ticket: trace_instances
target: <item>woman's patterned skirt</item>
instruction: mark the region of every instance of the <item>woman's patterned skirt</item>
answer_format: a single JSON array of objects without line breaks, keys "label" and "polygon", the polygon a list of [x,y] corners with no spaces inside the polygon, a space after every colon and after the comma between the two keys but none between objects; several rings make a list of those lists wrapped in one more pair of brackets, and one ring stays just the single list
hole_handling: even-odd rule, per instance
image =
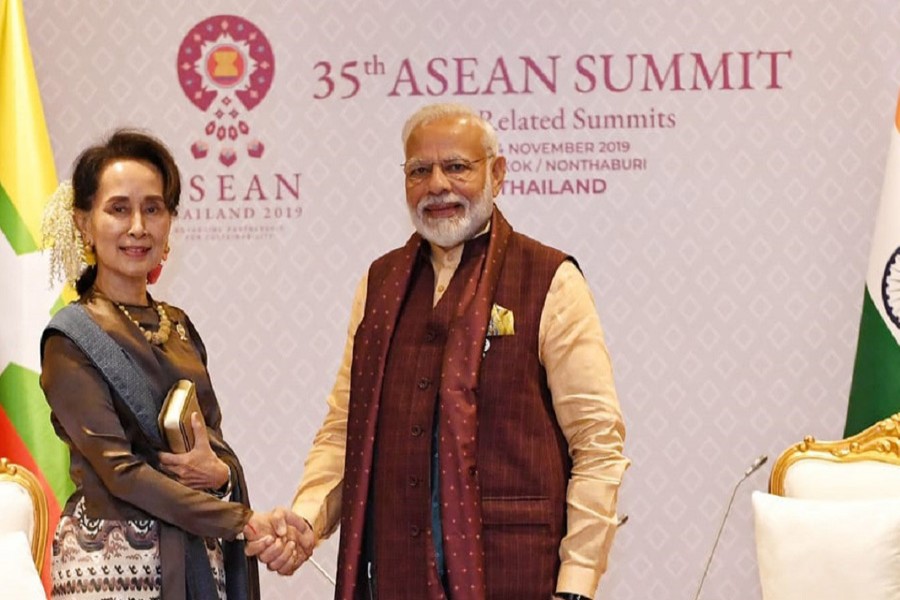
[{"label": "woman's patterned skirt", "polygon": [[[161,596],[161,568],[159,546],[159,523],[155,520],[133,520],[129,521],[92,519],[85,514],[84,499],[80,498],[72,515],[61,517],[55,533],[52,552],[52,598],[79,600],[159,600]],[[206,545],[218,591],[219,600],[226,600],[225,587],[224,559],[220,543]]]}]

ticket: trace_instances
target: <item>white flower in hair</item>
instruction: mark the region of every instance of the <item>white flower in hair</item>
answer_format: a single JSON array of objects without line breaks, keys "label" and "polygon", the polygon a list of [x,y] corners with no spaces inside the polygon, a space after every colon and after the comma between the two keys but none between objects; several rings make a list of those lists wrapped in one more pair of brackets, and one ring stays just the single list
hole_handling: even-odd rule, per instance
[{"label": "white flower in hair", "polygon": [[42,229],[42,248],[50,250],[50,285],[57,281],[73,284],[87,267],[85,260],[83,240],[74,220],[74,191],[70,180],[61,182],[46,204],[43,214],[41,229]]}]

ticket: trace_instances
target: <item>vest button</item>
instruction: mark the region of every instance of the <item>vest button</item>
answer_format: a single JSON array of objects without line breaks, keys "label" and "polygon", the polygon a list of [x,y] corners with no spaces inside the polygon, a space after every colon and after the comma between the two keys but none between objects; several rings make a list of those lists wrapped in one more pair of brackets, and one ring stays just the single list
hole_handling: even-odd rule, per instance
[{"label": "vest button", "polygon": [[428,329],[425,335],[425,339],[427,342],[431,342],[435,340],[437,336],[436,332],[432,329]]},{"label": "vest button", "polygon": [[411,434],[416,437],[420,437],[423,433],[423,429],[420,425],[415,425],[411,427]]},{"label": "vest button", "polygon": [[417,537],[419,536],[421,531],[419,527],[415,525],[411,525],[410,528],[410,536],[413,537]]},{"label": "vest button", "polygon": [[430,386],[431,382],[432,381],[428,378],[424,377],[418,381],[417,385],[420,390],[425,390]]},{"label": "vest button", "polygon": [[420,481],[419,477],[414,476],[410,476],[409,479],[409,486],[414,488],[419,486]]}]

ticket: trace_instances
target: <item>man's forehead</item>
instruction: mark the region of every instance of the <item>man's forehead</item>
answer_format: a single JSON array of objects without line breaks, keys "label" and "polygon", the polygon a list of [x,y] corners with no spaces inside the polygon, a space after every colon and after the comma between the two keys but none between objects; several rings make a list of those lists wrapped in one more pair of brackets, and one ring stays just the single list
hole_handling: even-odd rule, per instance
[{"label": "man's forehead", "polygon": [[446,115],[436,116],[426,120],[417,125],[412,131],[413,134],[418,131],[439,130],[466,130],[470,128],[477,128],[478,126],[470,115]]},{"label": "man's forehead", "polygon": [[455,116],[440,117],[419,125],[411,131],[405,150],[408,158],[419,152],[449,151],[454,150],[461,152],[476,150],[481,147],[481,128],[470,117],[454,115]]}]

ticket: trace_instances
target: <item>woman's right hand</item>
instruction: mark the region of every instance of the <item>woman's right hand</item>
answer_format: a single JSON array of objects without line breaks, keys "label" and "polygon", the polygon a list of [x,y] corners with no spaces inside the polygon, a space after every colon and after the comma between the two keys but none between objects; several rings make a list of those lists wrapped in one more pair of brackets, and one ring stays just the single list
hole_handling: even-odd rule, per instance
[{"label": "woman's right hand", "polygon": [[290,575],[311,557],[315,544],[315,537],[311,528],[305,520],[291,510],[278,508],[268,513],[254,512],[244,531],[246,541],[245,552],[248,556],[255,556],[268,567],[269,571],[275,571],[282,575]]}]

